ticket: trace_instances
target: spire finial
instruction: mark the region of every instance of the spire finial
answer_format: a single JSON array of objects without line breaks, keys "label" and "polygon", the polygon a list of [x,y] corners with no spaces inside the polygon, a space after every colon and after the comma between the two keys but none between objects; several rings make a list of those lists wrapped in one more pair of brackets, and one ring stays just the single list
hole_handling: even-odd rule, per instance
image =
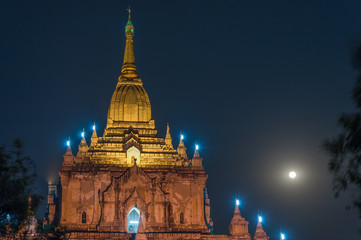
[{"label": "spire finial", "polygon": [[180,139],[178,148],[179,146],[184,147],[184,141],[183,143],[184,136],[181,131],[180,134]]},{"label": "spire finial", "polygon": [[131,21],[131,11],[130,6],[127,10],[129,14],[127,23],[125,29],[126,43],[124,55],[124,59],[122,68],[121,72],[124,77],[129,78],[133,78],[138,77],[135,62],[134,50],[133,43],[134,29],[133,25]]},{"label": "spire finial", "polygon": [[132,19],[131,18],[131,10],[130,5],[127,10],[129,14],[128,20]]},{"label": "spire finial", "polygon": [[200,160],[200,155],[198,149],[199,151],[199,145],[197,144],[195,144],[195,149],[194,153],[193,158],[199,158]]},{"label": "spire finial", "polygon": [[70,137],[69,137],[66,144],[67,144],[68,149],[71,149],[70,144]]},{"label": "spire finial", "polygon": [[237,197],[235,207],[234,214],[240,214],[239,205],[240,207],[240,201]]},{"label": "spire finial", "polygon": [[71,155],[72,157],[72,153],[71,146],[70,137],[69,137],[66,143],[67,145],[67,149],[65,155],[70,156]]}]

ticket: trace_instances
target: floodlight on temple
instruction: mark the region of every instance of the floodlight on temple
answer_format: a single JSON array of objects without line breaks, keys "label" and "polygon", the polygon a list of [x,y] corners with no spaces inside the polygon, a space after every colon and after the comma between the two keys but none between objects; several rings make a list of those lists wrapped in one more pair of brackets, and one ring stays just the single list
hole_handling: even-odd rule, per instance
[{"label": "floodlight on temple", "polygon": [[238,199],[236,199],[236,205],[239,206],[240,204],[240,200]]},{"label": "floodlight on temple", "polygon": [[70,138],[66,143],[69,148],[70,148]]},{"label": "floodlight on temple", "polygon": [[261,223],[262,223],[263,219],[262,216],[258,216],[258,222]]},{"label": "floodlight on temple", "polygon": [[184,139],[184,135],[182,133],[180,136],[181,140],[183,140]]},{"label": "floodlight on temple", "polygon": [[93,131],[95,131],[96,127],[95,122],[92,127]]},{"label": "floodlight on temple", "polygon": [[86,137],[85,136],[84,128],[81,134],[82,138]]},{"label": "floodlight on temple", "polygon": [[281,240],[284,240],[285,238],[285,234],[281,233]]},{"label": "floodlight on temple", "polygon": [[195,147],[196,151],[198,151],[199,147],[200,146],[196,144]]}]

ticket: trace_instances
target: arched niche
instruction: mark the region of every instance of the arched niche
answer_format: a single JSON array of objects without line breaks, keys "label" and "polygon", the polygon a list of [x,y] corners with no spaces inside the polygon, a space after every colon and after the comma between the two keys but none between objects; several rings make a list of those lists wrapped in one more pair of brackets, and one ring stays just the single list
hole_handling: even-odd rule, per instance
[{"label": "arched niche", "polygon": [[135,158],[136,160],[138,165],[140,162],[140,151],[134,146],[130,147],[127,151],[127,164],[129,165],[133,165],[134,163]]},{"label": "arched niche", "polygon": [[127,219],[127,232],[130,233],[137,233],[138,231],[139,224],[140,220],[140,211],[135,207],[134,207],[129,211]]}]

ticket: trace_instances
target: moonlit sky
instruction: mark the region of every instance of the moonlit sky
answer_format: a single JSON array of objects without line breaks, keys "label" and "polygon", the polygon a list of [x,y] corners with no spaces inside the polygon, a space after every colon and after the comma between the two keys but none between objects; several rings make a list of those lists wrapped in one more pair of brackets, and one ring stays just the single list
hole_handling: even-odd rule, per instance
[{"label": "moonlit sky", "polygon": [[[227,233],[237,196],[241,199],[241,214],[250,222],[249,231],[253,236],[259,210],[263,218],[264,229],[272,239],[279,239],[279,231],[285,231],[286,239],[299,240],[303,239],[352,240],[361,239],[357,232],[361,225],[356,211],[345,211],[345,205],[350,202],[347,194],[335,200],[331,188],[331,177],[327,169],[327,157],[320,149],[320,141],[337,134],[336,121],[341,112],[353,110],[350,94],[355,78],[349,60],[350,52],[360,38],[361,26],[361,2],[356,0],[252,1],[109,1],[34,1],[0,0],[0,72],[1,84],[0,105],[0,143],[9,144],[16,136],[24,140],[26,153],[36,162],[38,172],[37,191],[45,195],[48,181],[56,181],[69,135],[74,152],[81,138],[81,130],[85,128],[85,136],[89,142],[92,124],[96,122],[99,136],[105,127],[107,109],[121,69],[125,42],[124,29],[127,19],[126,7],[132,5],[132,19],[135,29],[135,51],[137,67],[152,104],[152,114],[160,137],[165,137],[166,123],[169,122],[174,145],[178,144],[180,130],[184,135],[190,158],[197,142],[208,176],[207,186],[212,205],[211,210],[216,233]],[[298,173],[296,179],[291,180],[287,175],[292,169]],[[45,204],[38,214],[41,218],[45,210]]]}]

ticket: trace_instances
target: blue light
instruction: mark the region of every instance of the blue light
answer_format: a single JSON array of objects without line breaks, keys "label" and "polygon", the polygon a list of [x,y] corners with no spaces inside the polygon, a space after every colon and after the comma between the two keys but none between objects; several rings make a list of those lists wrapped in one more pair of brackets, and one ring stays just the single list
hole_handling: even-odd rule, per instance
[{"label": "blue light", "polygon": [[184,139],[184,135],[182,133],[180,136],[181,140],[183,140]]},{"label": "blue light", "polygon": [[69,139],[66,143],[69,148],[70,146],[70,141]]},{"label": "blue light", "polygon": [[239,206],[240,204],[240,200],[238,199],[236,199],[236,205]]},{"label": "blue light", "polygon": [[85,134],[83,129],[83,132],[81,134],[82,138],[84,138]]},{"label": "blue light", "polygon": [[262,223],[263,219],[261,216],[258,216],[258,222],[261,223]]},{"label": "blue light", "polygon": [[96,128],[95,122],[92,128],[93,130],[94,132]]},{"label": "blue light", "polygon": [[195,147],[196,151],[198,151],[199,147],[200,146],[196,144]]},{"label": "blue light", "polygon": [[285,238],[285,234],[281,233],[281,240],[284,240]]}]

